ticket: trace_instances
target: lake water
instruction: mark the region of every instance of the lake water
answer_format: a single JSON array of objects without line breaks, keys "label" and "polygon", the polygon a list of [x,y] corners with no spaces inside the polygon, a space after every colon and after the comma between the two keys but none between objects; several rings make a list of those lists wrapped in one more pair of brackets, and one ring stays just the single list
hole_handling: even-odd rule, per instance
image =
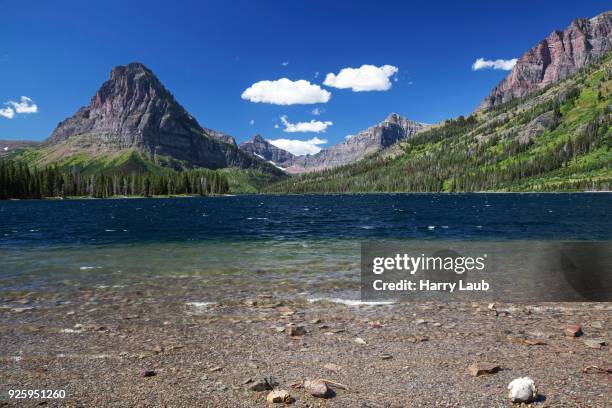
[{"label": "lake water", "polygon": [[420,241],[424,240],[489,241],[509,240],[531,242],[555,240],[612,240],[612,193],[582,193],[578,194],[403,194],[268,196],[257,195],[195,198],[39,201],[0,201],[0,290],[55,290],[67,285],[127,285],[145,282],[189,282],[211,290],[222,287],[240,291],[283,286],[292,291],[306,291],[313,295],[354,290],[359,280],[361,241]]}]

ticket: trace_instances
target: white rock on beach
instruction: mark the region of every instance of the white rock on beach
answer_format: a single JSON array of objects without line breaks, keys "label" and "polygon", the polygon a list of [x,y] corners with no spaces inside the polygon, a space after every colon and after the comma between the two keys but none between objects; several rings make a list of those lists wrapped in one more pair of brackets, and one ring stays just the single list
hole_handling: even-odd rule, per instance
[{"label": "white rock on beach", "polygon": [[537,393],[536,387],[534,381],[529,377],[523,377],[521,378],[517,378],[510,382],[508,386],[509,393],[509,397],[512,402],[530,402],[536,399]]}]

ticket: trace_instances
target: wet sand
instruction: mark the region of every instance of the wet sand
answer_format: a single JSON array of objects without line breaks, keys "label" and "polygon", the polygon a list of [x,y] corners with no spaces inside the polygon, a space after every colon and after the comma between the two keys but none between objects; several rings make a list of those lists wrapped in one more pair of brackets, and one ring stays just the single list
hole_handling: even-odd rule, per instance
[{"label": "wet sand", "polygon": [[[538,407],[608,407],[612,398],[611,350],[612,303],[578,303],[529,305],[450,303],[430,303],[359,306],[323,301],[309,302],[298,290],[276,293],[274,289],[207,295],[183,280],[179,286],[172,283],[123,287],[80,287],[70,291],[24,292],[1,292],[0,299],[0,406],[93,406],[252,407],[267,406],[266,391],[257,392],[250,389],[256,382],[270,377],[295,398],[295,407],[510,407],[506,387],[513,378],[531,376],[538,387]],[[322,378],[348,386],[348,390],[335,387],[335,395],[326,399],[316,398],[291,385],[305,379]],[[65,400],[10,400],[7,392],[12,389],[43,389],[66,390]],[[500,366],[498,373],[473,377],[467,370],[472,362],[490,362]],[[570,324],[580,324],[585,334],[575,338],[566,337],[563,330]],[[598,349],[590,347],[585,340],[603,339],[607,344]],[[144,377],[142,370],[152,371],[152,376]],[[302,329],[288,330],[287,325]]]}]

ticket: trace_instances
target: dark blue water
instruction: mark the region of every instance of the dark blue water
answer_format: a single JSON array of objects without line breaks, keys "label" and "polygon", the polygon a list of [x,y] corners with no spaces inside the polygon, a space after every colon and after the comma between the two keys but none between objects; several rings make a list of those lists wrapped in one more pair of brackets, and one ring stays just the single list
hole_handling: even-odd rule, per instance
[{"label": "dark blue water", "polygon": [[156,243],[194,241],[307,240],[348,238],[358,240],[374,238],[427,239],[474,239],[603,240],[612,239],[612,194],[602,193],[582,194],[377,194],[363,195],[247,196],[198,198],[41,201],[0,201],[0,248],[53,247],[134,243]]}]

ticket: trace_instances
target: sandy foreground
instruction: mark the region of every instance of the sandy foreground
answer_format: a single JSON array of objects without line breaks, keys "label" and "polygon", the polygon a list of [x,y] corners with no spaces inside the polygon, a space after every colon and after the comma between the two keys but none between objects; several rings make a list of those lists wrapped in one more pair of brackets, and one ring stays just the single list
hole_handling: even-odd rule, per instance
[{"label": "sandy foreground", "polygon": [[[78,288],[72,291],[27,293],[0,292],[0,406],[89,406],[252,407],[267,406],[268,390],[253,391],[269,382],[290,393],[295,407],[496,407],[519,406],[509,402],[506,388],[513,378],[528,376],[535,380],[539,395],[534,407],[612,407],[611,303],[533,305],[432,303],[357,306],[327,301],[309,301],[304,294],[264,292],[221,295],[213,303],[186,285],[174,291],[162,285],[156,289],[132,287]],[[9,389],[65,390],[65,400],[8,399]],[[314,397],[298,386],[305,379],[324,379],[336,383],[327,399]],[[500,367],[496,373],[473,376],[467,369],[475,361]],[[580,324],[583,336],[567,337],[566,326]]]}]

